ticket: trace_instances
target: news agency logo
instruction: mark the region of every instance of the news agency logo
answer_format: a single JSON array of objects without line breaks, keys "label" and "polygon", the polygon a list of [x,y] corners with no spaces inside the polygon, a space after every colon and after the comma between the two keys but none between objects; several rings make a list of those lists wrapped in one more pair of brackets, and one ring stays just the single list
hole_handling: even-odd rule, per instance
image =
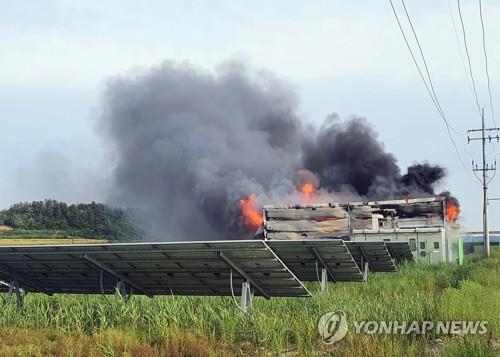
[{"label": "news agency logo", "polygon": [[488,321],[409,321],[354,321],[355,334],[359,334],[363,333],[368,335],[379,334],[391,334],[408,335],[412,334],[419,335],[423,335],[432,331],[439,335],[473,335],[477,334],[481,335],[488,332]]},{"label": "news agency logo", "polygon": [[[423,335],[432,331],[438,335],[473,335],[477,334],[482,335],[488,332],[488,321],[377,321],[374,320],[370,321],[353,321],[355,334],[361,334],[372,335],[376,334],[395,335]],[[318,331],[325,344],[333,344],[341,340],[346,336],[348,329],[346,314],[341,310],[336,312],[328,312],[321,317],[318,323]]]},{"label": "news agency logo", "polygon": [[348,326],[345,312],[341,311],[335,312],[330,312],[323,315],[320,319],[318,323],[318,331],[322,338],[325,344],[332,344],[337,342],[343,339],[346,335],[348,330]]}]

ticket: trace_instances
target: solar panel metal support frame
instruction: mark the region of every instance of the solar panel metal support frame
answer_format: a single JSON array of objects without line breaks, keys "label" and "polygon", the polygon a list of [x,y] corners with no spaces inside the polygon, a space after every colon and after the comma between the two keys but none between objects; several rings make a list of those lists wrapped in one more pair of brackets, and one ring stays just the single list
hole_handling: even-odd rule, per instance
[{"label": "solar panel metal support frame", "polygon": [[0,285],[4,285],[4,286],[8,287],[8,292],[10,299],[15,293],[17,307],[22,307],[24,303],[24,296],[28,293],[25,291],[21,291],[21,289],[18,282],[17,281],[13,281],[9,283],[3,280],[0,280]]},{"label": "solar panel metal support frame", "polygon": [[49,292],[44,288],[35,283],[32,282],[27,278],[19,274],[13,272],[3,267],[0,267],[0,273],[4,275],[10,277],[11,281],[16,282],[17,285],[21,284],[22,285],[29,289],[31,289],[36,292],[41,292],[46,294],[47,295],[51,296],[52,294],[53,293]]},{"label": "solar panel metal support frame", "polygon": [[13,296],[11,295],[15,294],[16,300],[16,304],[18,307],[22,307],[24,303],[24,295],[27,293],[23,293],[20,288],[19,283],[16,281],[15,281],[10,284],[9,291],[10,296]]},{"label": "solar panel metal support frame", "polygon": [[322,271],[320,284],[322,292],[327,290],[327,287],[328,279],[327,275],[329,275],[333,283],[334,282],[335,284],[335,279],[333,274],[328,267],[325,262],[323,258],[316,248],[314,246],[311,250],[317,260],[321,263],[322,267]]},{"label": "solar panel metal support frame", "polygon": [[369,264],[369,260],[367,255],[363,247],[361,245],[359,248],[361,252],[361,266],[363,270],[362,272],[364,281],[366,282],[368,277]]},{"label": "solar panel metal support frame", "polygon": [[130,299],[132,295],[132,291],[130,288],[127,292],[126,285],[126,284],[123,280],[119,280],[116,284],[115,290],[125,302],[128,302]]},{"label": "solar panel metal support frame", "polygon": [[[255,289],[261,293],[265,298],[269,300],[270,299],[270,295],[261,287],[256,283],[253,280],[245,271],[236,264],[227,256],[221,251],[218,251],[217,254],[230,268],[235,270],[236,271],[243,277],[245,281],[249,283]],[[244,287],[244,283],[242,286],[242,299],[243,301]]]},{"label": "solar panel metal support frame", "polygon": [[326,291],[328,287],[328,276],[327,272],[325,268],[322,268],[321,273],[321,291]]},{"label": "solar panel metal support frame", "polygon": [[92,264],[99,269],[104,271],[118,279],[122,282],[139,291],[151,298],[153,298],[153,294],[149,293],[140,286],[123,275],[115,271],[111,268],[85,253],[81,255],[82,259]]},{"label": "solar panel metal support frame", "polygon": [[251,308],[253,299],[253,295],[251,290],[251,286],[249,282],[247,281],[243,281],[242,284],[242,288],[241,299],[240,308],[245,314]]}]

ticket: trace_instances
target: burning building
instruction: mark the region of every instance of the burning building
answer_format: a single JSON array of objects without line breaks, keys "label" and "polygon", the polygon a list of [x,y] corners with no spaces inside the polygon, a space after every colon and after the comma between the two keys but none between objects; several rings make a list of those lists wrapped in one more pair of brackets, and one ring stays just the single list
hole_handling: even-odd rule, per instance
[{"label": "burning building", "polygon": [[438,197],[368,202],[352,202],[345,204],[328,203],[322,204],[287,205],[266,205],[263,209],[263,216],[264,238],[269,240],[298,239],[327,239],[336,238],[355,241],[401,241],[408,242],[413,255],[415,259],[431,263],[446,262],[456,262],[460,254],[459,225],[456,221],[459,213],[459,207],[456,201],[444,196]]},{"label": "burning building", "polygon": [[[99,129],[111,158],[107,197],[108,204],[126,207],[147,241],[247,239],[264,224],[268,238],[276,239],[280,234],[288,239],[314,233],[318,236],[348,236],[352,239],[392,230],[390,239],[400,238],[404,232],[419,230],[416,251],[418,255],[422,229],[447,231],[450,223],[444,219],[444,205],[451,199],[437,198],[428,200],[416,198],[441,196],[434,191],[446,174],[445,167],[424,161],[414,163],[406,168],[400,167],[394,154],[386,150],[375,129],[366,119],[355,115],[344,119],[332,112],[319,124],[308,123],[300,116],[299,99],[291,85],[266,71],[256,71],[240,63],[228,62],[211,71],[191,64],[167,61],[157,66],[136,73],[120,75],[108,81],[103,98]],[[303,219],[294,218],[284,222],[270,215],[280,209],[266,206],[264,218],[261,211],[266,204],[288,205],[297,203],[305,206],[279,206],[296,215],[312,213]],[[306,226],[287,231],[278,225],[291,224],[293,220]],[[379,201],[410,196],[417,200],[399,201]],[[378,201],[369,203],[354,203],[354,201]],[[325,202],[344,203],[320,205]]]}]

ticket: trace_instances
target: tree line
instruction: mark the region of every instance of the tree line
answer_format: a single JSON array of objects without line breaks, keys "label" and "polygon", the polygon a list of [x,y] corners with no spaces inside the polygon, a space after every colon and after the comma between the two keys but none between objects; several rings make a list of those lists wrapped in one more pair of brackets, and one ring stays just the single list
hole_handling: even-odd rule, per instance
[{"label": "tree line", "polygon": [[9,226],[16,229],[29,230],[62,230],[89,237],[90,238],[101,238],[111,240],[133,240],[138,239],[138,232],[123,209],[94,202],[87,204],[80,203],[67,205],[67,203],[49,199],[42,201],[38,201],[18,203],[14,204],[8,209],[0,211],[0,224]]}]

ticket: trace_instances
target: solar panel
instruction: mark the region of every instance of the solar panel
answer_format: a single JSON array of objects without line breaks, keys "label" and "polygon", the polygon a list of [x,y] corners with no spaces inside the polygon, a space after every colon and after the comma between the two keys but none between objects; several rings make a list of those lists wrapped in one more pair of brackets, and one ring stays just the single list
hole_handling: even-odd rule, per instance
[{"label": "solar panel", "polygon": [[359,282],[364,281],[364,277],[347,248],[342,240],[338,239],[328,239],[323,240],[270,240],[266,242],[269,246],[301,281],[312,281],[321,280],[319,271],[323,266],[333,282]]},{"label": "solar panel", "polygon": [[303,285],[263,241],[215,241],[211,242],[140,243],[88,245],[32,246],[0,247],[0,279],[9,282],[14,281],[29,291],[36,291],[48,293],[76,293],[81,294],[114,293],[118,281],[130,288],[137,294],[151,295],[232,295],[230,281],[232,276],[234,294],[240,294],[243,289],[243,282],[248,281],[255,294],[269,298],[275,296],[301,297],[311,295]]},{"label": "solar panel", "polygon": [[368,262],[368,269],[373,272],[392,272],[396,271],[394,262],[390,254],[384,241],[346,241],[345,244],[356,262],[359,268],[363,270],[363,262]]},{"label": "solar panel", "polygon": [[385,242],[390,254],[392,258],[396,260],[397,263],[405,261],[414,261],[414,257],[409,244],[408,242],[395,242],[393,241],[391,242],[387,241],[389,242]]}]

